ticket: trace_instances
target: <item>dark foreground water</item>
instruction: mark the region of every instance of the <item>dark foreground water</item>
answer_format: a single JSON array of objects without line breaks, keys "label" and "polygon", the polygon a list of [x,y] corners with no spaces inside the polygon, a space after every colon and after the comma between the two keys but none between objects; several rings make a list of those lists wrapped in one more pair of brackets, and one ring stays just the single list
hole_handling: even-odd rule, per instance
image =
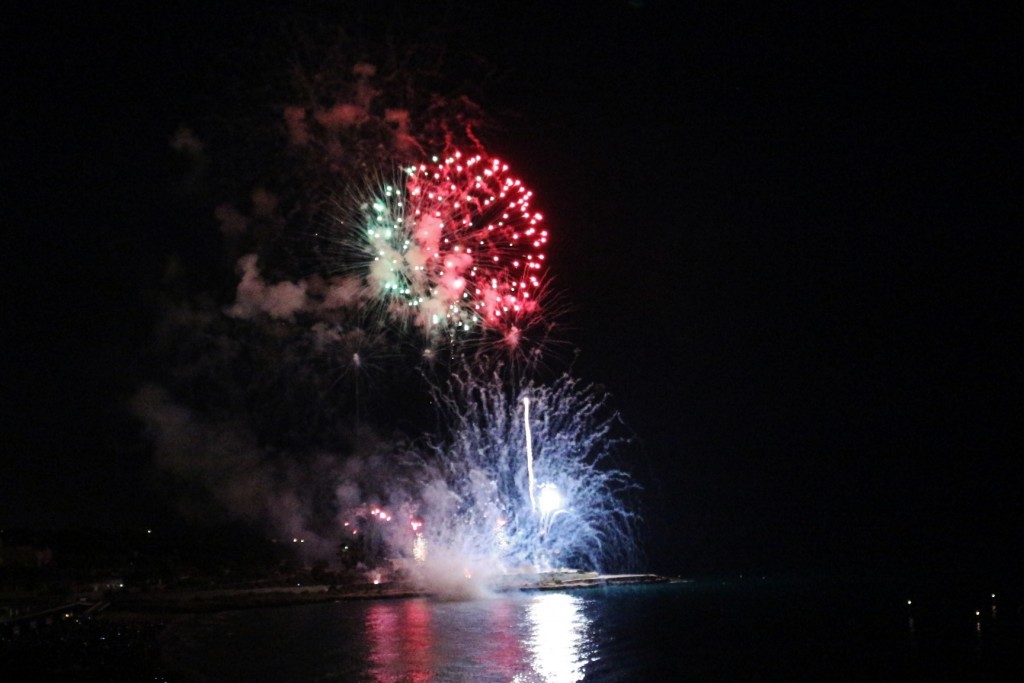
[{"label": "dark foreground water", "polygon": [[878,582],[776,581],[756,579],[512,594],[468,601],[441,601],[422,598],[343,602],[203,615],[175,625],[165,633],[161,644],[174,680],[269,682],[355,681],[382,682],[472,681],[560,683],[578,681],[899,681],[1024,680],[1024,642],[1020,604],[1012,595],[992,597],[988,589],[935,586],[922,590]]}]

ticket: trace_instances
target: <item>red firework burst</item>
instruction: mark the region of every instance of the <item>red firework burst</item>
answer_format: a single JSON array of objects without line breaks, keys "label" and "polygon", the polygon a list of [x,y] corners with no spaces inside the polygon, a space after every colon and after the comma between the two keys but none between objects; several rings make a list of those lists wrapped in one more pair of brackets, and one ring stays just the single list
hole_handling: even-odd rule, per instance
[{"label": "red firework burst", "polygon": [[426,269],[432,282],[432,296],[441,293],[450,300],[446,317],[451,321],[474,319],[485,327],[504,328],[526,315],[539,313],[538,297],[541,292],[548,232],[543,226],[543,215],[530,209],[532,193],[501,160],[479,154],[467,157],[456,151],[447,156],[412,168],[405,186],[413,215],[410,227],[412,241],[427,258]]}]

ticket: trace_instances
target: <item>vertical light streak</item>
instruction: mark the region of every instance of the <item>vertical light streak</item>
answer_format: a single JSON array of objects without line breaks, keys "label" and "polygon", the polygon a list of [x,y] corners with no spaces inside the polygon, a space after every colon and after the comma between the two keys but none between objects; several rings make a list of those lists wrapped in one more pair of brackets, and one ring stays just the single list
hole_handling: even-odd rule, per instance
[{"label": "vertical light streak", "polygon": [[527,466],[528,480],[528,490],[531,506],[531,511],[536,511],[536,503],[534,493],[535,484],[533,466],[532,439],[529,418],[529,397],[523,397],[524,411],[524,423],[526,443]]}]

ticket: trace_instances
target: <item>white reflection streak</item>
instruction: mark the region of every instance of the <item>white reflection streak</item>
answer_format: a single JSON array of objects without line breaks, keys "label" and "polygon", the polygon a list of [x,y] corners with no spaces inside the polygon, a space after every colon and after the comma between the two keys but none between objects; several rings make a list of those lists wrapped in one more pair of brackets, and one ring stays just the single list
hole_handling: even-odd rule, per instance
[{"label": "white reflection streak", "polygon": [[586,632],[589,624],[580,607],[582,603],[580,599],[569,594],[549,593],[536,596],[530,605],[528,612],[532,630],[530,644],[535,671],[545,683],[575,683],[583,679],[585,659],[584,653]]}]

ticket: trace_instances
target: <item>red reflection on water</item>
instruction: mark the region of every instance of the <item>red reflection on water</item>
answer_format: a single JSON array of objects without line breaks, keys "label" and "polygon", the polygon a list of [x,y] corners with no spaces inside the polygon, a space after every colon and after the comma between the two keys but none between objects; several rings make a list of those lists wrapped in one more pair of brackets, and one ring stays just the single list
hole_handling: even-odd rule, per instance
[{"label": "red reflection on water", "polygon": [[490,604],[491,627],[490,632],[494,636],[487,640],[488,648],[484,659],[496,669],[511,676],[523,669],[524,663],[529,660],[524,646],[521,620],[523,616],[522,606],[506,600],[496,601]]},{"label": "red reflection on water", "polygon": [[366,620],[366,629],[370,650],[371,673],[379,682],[408,681],[412,683],[424,683],[434,680],[435,667],[429,605],[422,599],[378,602],[368,608]]}]

